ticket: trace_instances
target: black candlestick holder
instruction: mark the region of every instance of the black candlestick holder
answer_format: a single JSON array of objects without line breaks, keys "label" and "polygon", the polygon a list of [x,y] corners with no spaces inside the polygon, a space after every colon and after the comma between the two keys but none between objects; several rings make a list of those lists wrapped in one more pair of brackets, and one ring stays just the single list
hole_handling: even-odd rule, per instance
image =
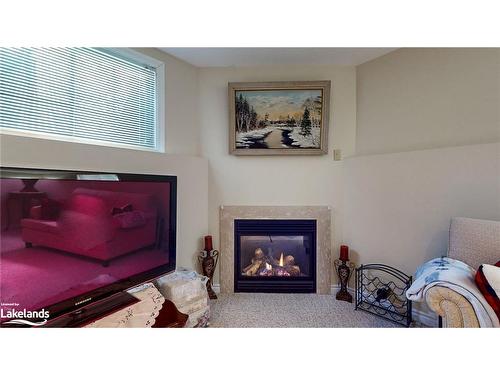
[{"label": "black candlestick holder", "polygon": [[349,280],[352,275],[355,268],[354,263],[345,260],[335,259],[334,264],[340,283],[340,289],[336,295],[336,299],[344,301],[351,303],[353,302],[353,298],[347,289]]}]

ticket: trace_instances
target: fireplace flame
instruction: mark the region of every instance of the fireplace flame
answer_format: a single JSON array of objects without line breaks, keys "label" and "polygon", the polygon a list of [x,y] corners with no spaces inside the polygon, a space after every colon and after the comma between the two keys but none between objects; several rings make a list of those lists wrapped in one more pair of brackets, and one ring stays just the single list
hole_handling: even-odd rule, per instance
[{"label": "fireplace flame", "polygon": [[266,262],[265,264],[266,270],[272,270],[272,266]]},{"label": "fireplace flame", "polygon": [[280,258],[279,262],[279,266],[282,267],[283,267],[284,263],[283,257],[283,253],[282,252]]}]

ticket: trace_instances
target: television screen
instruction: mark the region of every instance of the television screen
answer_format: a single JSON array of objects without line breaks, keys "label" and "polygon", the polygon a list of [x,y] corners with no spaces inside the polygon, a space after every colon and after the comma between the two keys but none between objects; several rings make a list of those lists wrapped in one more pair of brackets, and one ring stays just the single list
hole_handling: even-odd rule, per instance
[{"label": "television screen", "polygon": [[175,269],[175,231],[176,177],[145,175],[2,168],[0,187],[1,201],[0,300],[4,314],[10,309],[33,311],[48,307],[52,316],[72,308],[89,296],[95,299],[133,286]]}]

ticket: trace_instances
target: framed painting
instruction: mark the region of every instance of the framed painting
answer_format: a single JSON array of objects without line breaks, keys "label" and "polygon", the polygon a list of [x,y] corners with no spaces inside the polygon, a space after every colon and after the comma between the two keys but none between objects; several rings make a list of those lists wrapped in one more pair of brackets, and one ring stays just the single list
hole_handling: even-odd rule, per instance
[{"label": "framed painting", "polygon": [[328,153],[328,133],[330,81],[294,81],[290,82],[265,82],[229,83],[228,88],[230,115],[229,144],[230,153],[237,155],[319,155]]}]

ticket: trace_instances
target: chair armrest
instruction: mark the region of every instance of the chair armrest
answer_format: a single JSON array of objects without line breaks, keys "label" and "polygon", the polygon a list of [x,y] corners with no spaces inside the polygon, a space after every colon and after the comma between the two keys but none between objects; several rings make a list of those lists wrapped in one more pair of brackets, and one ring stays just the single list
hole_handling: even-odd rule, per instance
[{"label": "chair armrest", "polygon": [[440,286],[434,286],[427,290],[425,297],[427,304],[433,311],[443,318],[443,323],[445,327],[454,328],[475,328],[479,327],[479,322],[471,303],[461,294],[451,289]]}]

